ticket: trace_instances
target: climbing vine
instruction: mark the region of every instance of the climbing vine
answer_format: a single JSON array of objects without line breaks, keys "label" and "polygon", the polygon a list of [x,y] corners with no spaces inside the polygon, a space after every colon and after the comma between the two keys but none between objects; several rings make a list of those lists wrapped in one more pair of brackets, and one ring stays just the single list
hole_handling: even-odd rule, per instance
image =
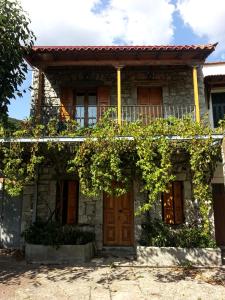
[{"label": "climbing vine", "polygon": [[[11,136],[16,137],[34,137],[39,138],[44,135],[49,137],[66,136],[72,137],[79,136],[87,137],[82,143],[64,143],[53,140],[43,144],[37,141],[30,143],[6,143],[1,145],[1,152],[2,158],[1,169],[6,179],[6,189],[12,196],[20,193],[24,185],[36,179],[38,166],[47,164],[54,167],[58,178],[67,172],[79,176],[81,191],[88,196],[93,196],[103,192],[119,196],[127,192],[133,180],[141,180],[143,184],[143,190],[147,191],[149,200],[140,207],[139,212],[149,211],[153,204],[158,198],[160,193],[167,191],[169,183],[176,179],[176,174],[173,162],[180,153],[185,153],[186,161],[186,167],[190,170],[192,177],[194,200],[198,203],[201,222],[205,230],[209,230],[210,225],[208,219],[212,198],[210,184],[216,164],[220,155],[220,143],[212,140],[213,131],[203,121],[200,125],[188,117],[181,120],[173,117],[166,119],[158,119],[145,126],[140,123],[128,123],[119,128],[116,122],[111,120],[108,112],[99,123],[92,128],[80,130],[75,121],[60,123],[54,118],[46,126],[36,125],[31,120],[23,123],[20,129],[15,131]],[[170,139],[169,136],[179,136],[184,139]],[[0,134],[5,137],[6,133],[1,129]],[[198,139],[199,135],[205,135],[205,139]],[[223,131],[222,126],[217,132]]]}]

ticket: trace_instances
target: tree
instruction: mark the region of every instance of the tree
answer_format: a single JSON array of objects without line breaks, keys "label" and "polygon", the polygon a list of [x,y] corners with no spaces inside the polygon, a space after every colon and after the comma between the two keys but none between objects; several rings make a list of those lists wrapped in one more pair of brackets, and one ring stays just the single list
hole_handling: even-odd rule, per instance
[{"label": "tree", "polygon": [[35,40],[34,33],[29,29],[30,21],[26,14],[23,10],[19,1],[17,0],[0,0],[0,123],[5,124],[8,117],[8,107],[11,97],[15,99],[15,95],[22,96],[22,92],[20,91],[19,87],[25,79],[28,67],[23,57],[30,52]]}]

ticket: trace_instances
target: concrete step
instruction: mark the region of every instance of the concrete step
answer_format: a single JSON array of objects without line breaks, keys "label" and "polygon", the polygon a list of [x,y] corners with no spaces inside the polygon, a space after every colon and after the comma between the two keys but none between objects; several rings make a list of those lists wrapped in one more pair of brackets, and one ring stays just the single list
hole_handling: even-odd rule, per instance
[{"label": "concrete step", "polygon": [[135,256],[136,254],[135,248],[133,247],[103,247],[101,251],[99,251],[99,255],[104,257],[111,256],[121,258],[131,258]]}]

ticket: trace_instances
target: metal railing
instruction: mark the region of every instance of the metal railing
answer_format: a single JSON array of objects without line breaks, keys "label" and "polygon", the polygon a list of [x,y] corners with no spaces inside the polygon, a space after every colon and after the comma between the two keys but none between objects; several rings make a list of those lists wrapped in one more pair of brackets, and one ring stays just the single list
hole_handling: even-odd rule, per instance
[{"label": "metal railing", "polygon": [[195,120],[195,106],[193,105],[182,106],[174,105],[128,105],[122,107],[122,121],[125,122],[134,122],[139,121],[146,125],[150,123],[153,120],[159,118],[168,118],[169,116],[173,116],[177,118],[182,118],[187,115],[191,115],[194,120]]},{"label": "metal railing", "polygon": [[[39,121],[43,124],[47,124],[51,118],[57,118],[60,122],[71,120],[76,120],[80,127],[89,126],[93,126],[107,113],[110,119],[117,121],[117,106],[93,106],[95,105],[84,106],[76,105],[78,106],[67,107],[58,105],[56,106],[43,106],[39,108],[39,110],[36,109],[31,112],[31,114],[38,117]],[[168,118],[169,116],[173,116],[178,118],[182,118],[187,115],[191,115],[195,121],[195,105],[128,105],[123,105],[122,108],[122,123],[131,122],[135,122],[139,121],[146,125],[150,123],[153,120],[159,118]]]}]

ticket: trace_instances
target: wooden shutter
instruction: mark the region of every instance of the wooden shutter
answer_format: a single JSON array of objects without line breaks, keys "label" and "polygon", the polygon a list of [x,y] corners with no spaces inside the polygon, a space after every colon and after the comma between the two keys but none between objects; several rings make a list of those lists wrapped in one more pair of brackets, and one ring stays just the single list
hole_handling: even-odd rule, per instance
[{"label": "wooden shutter", "polygon": [[150,92],[149,90],[150,96],[150,105],[162,105],[162,88],[160,87],[151,87],[149,88]]},{"label": "wooden shutter", "polygon": [[175,224],[180,224],[184,222],[183,205],[183,191],[182,182],[180,181],[175,181],[173,184],[173,188],[174,206],[174,214]]},{"label": "wooden shutter", "polygon": [[98,99],[98,105],[101,106],[106,106],[110,105],[110,88],[107,86],[100,86],[102,87],[98,87],[97,93]]},{"label": "wooden shutter", "polygon": [[137,91],[137,95],[138,105],[150,105],[150,89],[147,87],[138,87]]},{"label": "wooden shutter", "polygon": [[61,95],[61,108],[60,113],[62,121],[63,120],[68,120],[73,117],[73,90],[72,88],[64,87],[66,88],[62,88]]},{"label": "wooden shutter", "polygon": [[168,224],[174,224],[174,217],[173,200],[173,185],[171,184],[169,188],[169,192],[163,194],[163,218],[165,223]]},{"label": "wooden shutter", "polygon": [[98,107],[97,116],[98,119],[105,113],[108,108],[108,107],[110,104],[110,88],[107,86],[99,86],[97,90],[97,103]]},{"label": "wooden shutter", "polygon": [[77,217],[78,199],[78,185],[77,181],[68,181],[68,186],[67,205],[67,219],[66,223],[69,224],[76,224],[77,222]]},{"label": "wooden shutter", "polygon": [[138,87],[137,91],[137,95],[138,105],[143,105],[143,107],[139,107],[138,111],[142,120],[144,124],[148,124],[152,119],[161,117],[163,116],[162,111],[161,104],[162,106],[162,88],[160,87]]},{"label": "wooden shutter", "polygon": [[169,192],[163,194],[163,218],[165,223],[168,224],[181,224],[184,222],[183,203],[183,186],[181,181],[174,181],[169,187]]},{"label": "wooden shutter", "polygon": [[138,87],[137,92],[138,104],[141,105],[161,105],[162,103],[162,88],[160,87]]}]

